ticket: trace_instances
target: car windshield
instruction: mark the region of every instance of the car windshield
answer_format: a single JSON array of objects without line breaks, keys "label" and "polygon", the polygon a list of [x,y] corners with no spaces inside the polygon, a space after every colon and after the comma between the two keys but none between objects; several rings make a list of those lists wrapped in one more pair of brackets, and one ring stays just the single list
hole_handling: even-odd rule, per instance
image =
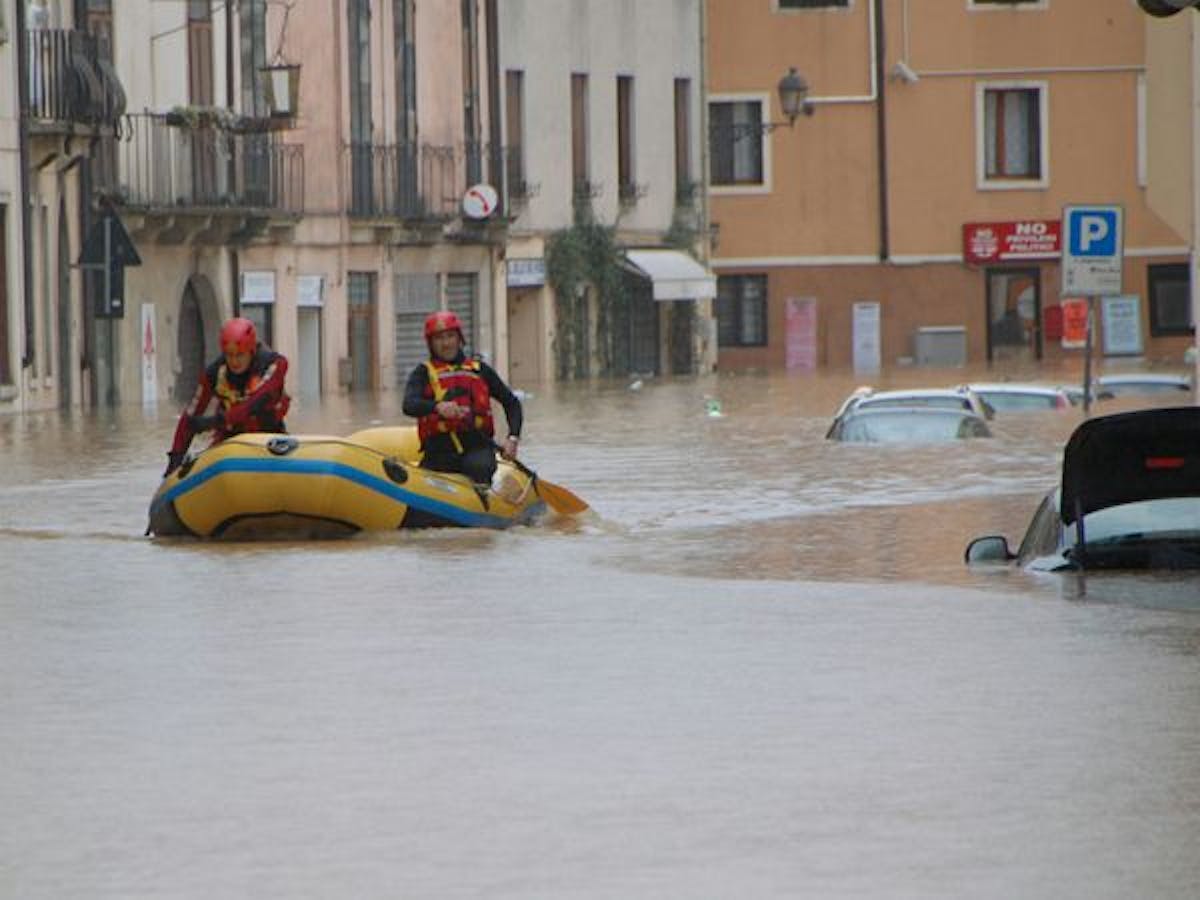
[{"label": "car windshield", "polygon": [[1058,396],[1053,394],[1006,392],[981,392],[982,398],[995,409],[1011,411],[1053,409],[1058,406]]},{"label": "car windshield", "polygon": [[961,410],[970,408],[969,400],[960,396],[950,395],[918,395],[914,396],[880,397],[871,397],[861,400],[857,408],[861,409],[870,408],[879,408],[916,407]]},{"label": "car windshield", "polygon": [[[1089,547],[1107,542],[1111,543],[1141,539],[1164,539],[1170,537],[1200,537],[1200,497],[1158,499],[1125,504],[1093,512],[1084,519],[1085,535]],[[1072,544],[1078,539],[1073,525],[1068,531]]]},{"label": "car windshield", "polygon": [[986,424],[976,417],[964,415],[930,415],[918,414],[908,415],[889,413],[880,415],[860,414],[853,415],[846,420],[840,437],[842,441],[865,442],[935,442],[956,440],[961,438],[984,437],[989,434]]}]

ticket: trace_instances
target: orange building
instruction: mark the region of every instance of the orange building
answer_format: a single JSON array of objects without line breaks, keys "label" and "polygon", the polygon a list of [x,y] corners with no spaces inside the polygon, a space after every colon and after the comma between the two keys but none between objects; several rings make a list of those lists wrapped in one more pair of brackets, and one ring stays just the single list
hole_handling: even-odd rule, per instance
[{"label": "orange building", "polygon": [[[1065,206],[1115,207],[1122,221],[1123,253],[1116,254],[1122,293],[1097,300],[1096,353],[1181,364],[1191,338],[1187,238],[1152,211],[1147,200],[1146,17],[1125,0],[707,0],[710,211],[714,235],[720,368],[805,368],[980,363],[1018,367],[1080,353],[1063,345],[1062,268]],[[785,116],[777,87],[790,67],[806,80],[809,115]]]}]

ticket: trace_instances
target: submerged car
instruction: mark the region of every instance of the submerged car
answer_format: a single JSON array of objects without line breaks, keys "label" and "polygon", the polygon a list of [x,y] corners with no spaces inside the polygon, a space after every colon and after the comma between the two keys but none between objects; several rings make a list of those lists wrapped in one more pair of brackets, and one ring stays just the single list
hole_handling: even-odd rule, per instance
[{"label": "submerged car", "polygon": [[971,383],[963,386],[979,397],[994,410],[1003,411],[1063,410],[1069,409],[1074,405],[1069,391],[1063,387],[1021,382],[1000,382],[996,383]]},{"label": "submerged car", "polygon": [[843,401],[826,433],[826,438],[834,438],[840,423],[850,412],[867,409],[900,408],[908,409],[923,408],[964,411],[984,419],[991,419],[994,415],[994,409],[965,386],[954,388],[923,388],[876,391],[869,387],[863,386],[858,388]]},{"label": "submerged car", "polygon": [[1103,398],[1139,394],[1167,394],[1186,393],[1192,390],[1191,380],[1187,375],[1163,373],[1126,373],[1101,375],[1096,380],[1096,396]]},{"label": "submerged car", "polygon": [[856,408],[835,420],[827,435],[829,439],[846,442],[885,443],[926,443],[992,436],[986,420],[968,410],[919,407],[866,407]]},{"label": "submerged car", "polygon": [[1060,485],[1046,495],[1034,514],[1018,549],[1013,552],[1004,536],[990,535],[972,540],[964,553],[967,564],[1012,562],[1026,569],[1045,571],[1128,569],[1200,569],[1200,407],[1176,407],[1144,410],[1094,418],[1083,422],[1073,433],[1064,450]]}]

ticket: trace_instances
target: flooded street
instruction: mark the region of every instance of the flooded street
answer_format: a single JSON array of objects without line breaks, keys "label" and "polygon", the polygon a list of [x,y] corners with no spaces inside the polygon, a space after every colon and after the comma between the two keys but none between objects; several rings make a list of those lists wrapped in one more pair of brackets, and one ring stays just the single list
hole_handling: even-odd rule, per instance
[{"label": "flooded street", "polygon": [[[838,445],[822,438],[833,411],[863,376],[770,374],[536,388],[527,401],[523,461],[593,505],[586,521],[493,532],[442,530],[306,543],[211,543],[143,537],[148,501],[160,479],[177,409],[0,419],[0,898],[534,898],[695,897],[1194,898],[1200,873],[1200,579],[1194,576],[1068,578],[966,570],[961,554],[971,536],[1000,532],[1017,541],[1040,497],[1056,478],[1062,445],[1081,413],[997,413],[994,439],[920,448]],[[402,423],[398,395],[293,409],[292,432],[346,434],[373,423]],[[965,373],[904,370],[873,381],[880,386],[954,383]]]}]

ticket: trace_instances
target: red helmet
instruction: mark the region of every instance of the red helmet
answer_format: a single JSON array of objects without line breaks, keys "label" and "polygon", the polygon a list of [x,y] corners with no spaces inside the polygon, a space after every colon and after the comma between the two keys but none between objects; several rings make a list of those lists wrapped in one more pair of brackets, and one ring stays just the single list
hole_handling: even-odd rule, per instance
[{"label": "red helmet", "polygon": [[255,326],[250,320],[243,318],[232,318],[223,325],[220,334],[220,347],[222,352],[253,353],[257,346],[257,336]]},{"label": "red helmet", "polygon": [[424,335],[427,342],[436,334],[448,330],[458,331],[459,339],[463,339],[462,323],[455,313],[448,311],[437,311],[428,316],[424,325]]}]

